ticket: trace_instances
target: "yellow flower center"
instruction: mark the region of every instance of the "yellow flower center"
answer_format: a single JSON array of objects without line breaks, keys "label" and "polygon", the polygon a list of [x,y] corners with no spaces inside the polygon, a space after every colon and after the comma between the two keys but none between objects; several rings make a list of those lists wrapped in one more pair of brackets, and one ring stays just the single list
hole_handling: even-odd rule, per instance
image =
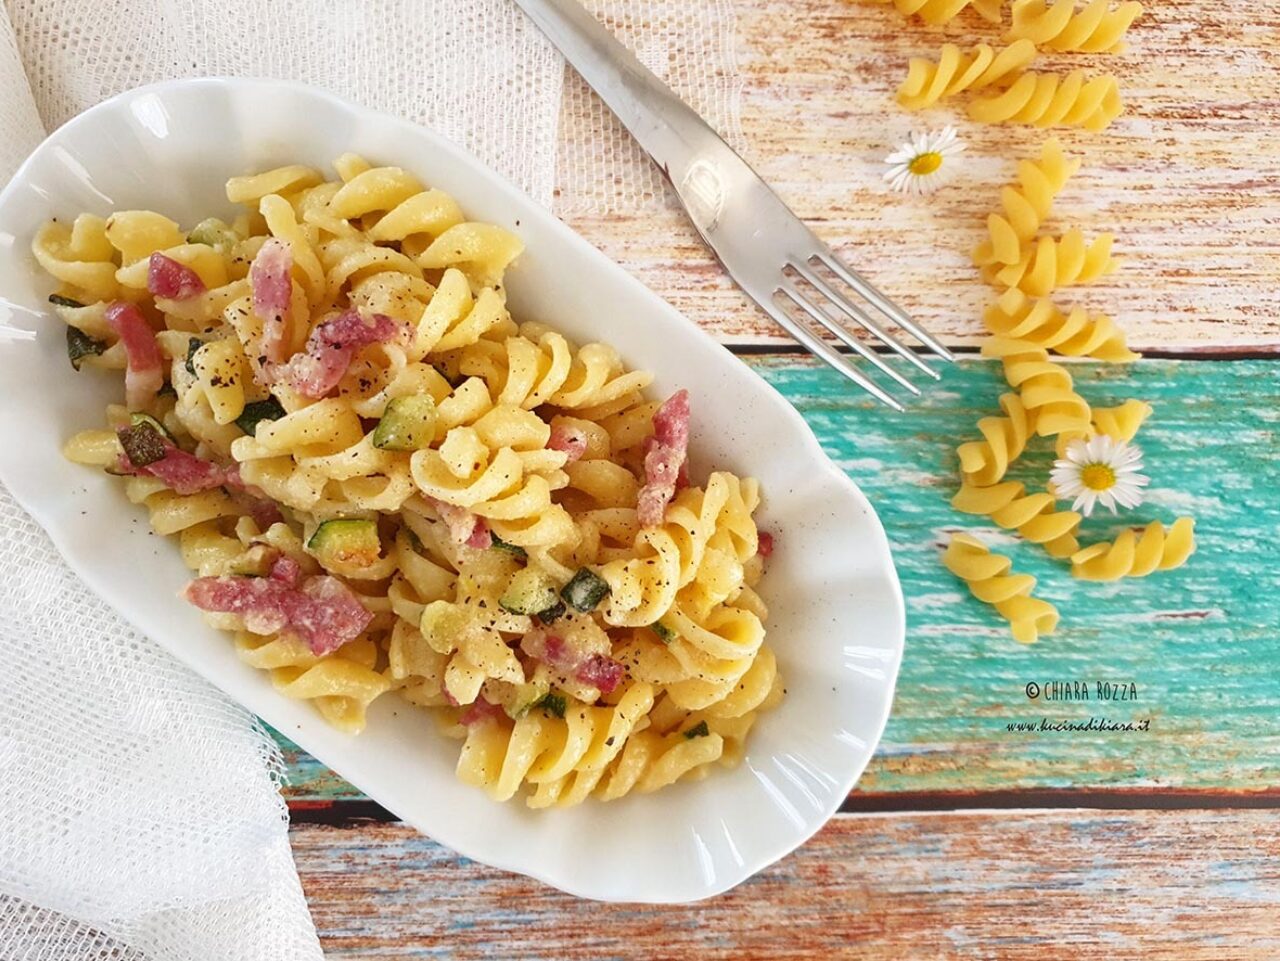
[{"label": "yellow flower center", "polygon": [[1114,470],[1106,464],[1095,463],[1084,466],[1080,473],[1081,480],[1085,487],[1095,491],[1106,491],[1116,484],[1116,476]]},{"label": "yellow flower center", "polygon": [[930,174],[938,170],[944,161],[941,153],[934,151],[917,154],[909,161],[908,168],[912,174],[921,176]]}]

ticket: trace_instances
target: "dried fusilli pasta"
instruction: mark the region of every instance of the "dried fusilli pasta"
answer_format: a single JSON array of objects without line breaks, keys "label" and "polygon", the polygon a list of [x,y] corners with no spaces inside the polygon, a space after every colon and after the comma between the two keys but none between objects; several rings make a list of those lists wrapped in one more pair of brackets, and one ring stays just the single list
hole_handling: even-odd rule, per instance
[{"label": "dried fusilli pasta", "polygon": [[1012,7],[1012,25],[1008,33],[1008,39],[1029,39],[1037,45],[1060,51],[1074,51],[1090,53],[1115,52],[1123,50],[1123,38],[1130,26],[1143,12],[1142,4],[1131,0],[1112,6],[1112,0],[1091,0],[1078,10],[1076,0],[1014,0]]},{"label": "dried fusilli pasta", "polygon": [[943,563],[953,574],[965,581],[973,595],[981,601],[994,607],[1001,616],[1008,621],[1014,638],[1023,643],[1034,643],[1040,636],[1053,633],[1059,621],[1059,614],[1052,604],[1031,596],[1037,581],[1030,575],[1011,573],[1012,562],[1006,557],[993,553],[978,539],[968,534],[957,533],[952,535],[943,556]]},{"label": "dried fusilli pasta", "polygon": [[1064,356],[1085,357],[1110,363],[1130,363],[1140,356],[1127,348],[1123,331],[1105,314],[1091,313],[1078,306],[1066,311],[1059,309],[1048,297],[1031,298],[1017,288],[1011,288],[985,311],[983,318],[987,330],[994,336],[1022,340]]},{"label": "dried fusilli pasta", "polygon": [[987,516],[1004,529],[1016,530],[1027,541],[1040,545],[1054,558],[1072,557],[1079,547],[1075,534],[1081,522],[1081,515],[1074,511],[1058,511],[1055,507],[1055,496],[1045,492],[1027,494],[1021,482],[1008,481],[981,488],[964,483],[952,500],[952,507],[964,513]]},{"label": "dried fusilli pasta", "polygon": [[1079,168],[1079,160],[1066,156],[1057,138],[1050,138],[1043,146],[1040,157],[1035,161],[1024,159],[1018,163],[1018,184],[1006,186],[1001,191],[1002,214],[990,213],[987,224],[988,238],[975,249],[973,259],[976,266],[985,267],[994,264],[1013,265],[1023,258],[1026,245],[1032,241],[1050,213],[1054,199],[1068,180]]},{"label": "dried fusilli pasta", "polygon": [[924,58],[912,58],[909,63],[908,74],[897,92],[898,102],[907,109],[915,110],[924,109],[964,91],[976,91],[1011,80],[1021,74],[1036,56],[1035,45],[1029,41],[1017,41],[998,51],[987,44],[979,44],[966,54],[955,44],[943,44],[935,61]]},{"label": "dried fusilli pasta", "polygon": [[970,101],[968,112],[971,119],[987,123],[1017,123],[1045,127],[1059,126],[1080,127],[1096,132],[1104,130],[1124,111],[1117,78],[1110,73],[1090,78],[1077,69],[1065,75],[1035,72],[1025,72],[1002,91]]},{"label": "dried fusilli pasta", "polygon": [[1131,530],[1124,531],[1112,542],[1102,542],[1087,546],[1072,555],[1072,576],[1083,580],[1098,581],[1110,581],[1128,577],[1144,577],[1156,571],[1165,571],[1182,566],[1195,550],[1194,520],[1183,516],[1167,528],[1158,521],[1150,522],[1140,535]]}]

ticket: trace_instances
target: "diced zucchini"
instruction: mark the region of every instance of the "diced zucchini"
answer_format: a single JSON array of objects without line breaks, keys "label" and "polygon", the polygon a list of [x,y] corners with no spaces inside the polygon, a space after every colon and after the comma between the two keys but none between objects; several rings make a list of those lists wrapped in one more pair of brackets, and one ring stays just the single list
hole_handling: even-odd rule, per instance
[{"label": "diced zucchini", "polygon": [[162,427],[158,429],[158,423],[146,415],[140,415],[144,420],[135,420],[127,427],[121,428],[117,433],[126,457],[133,468],[141,468],[163,459],[171,445],[167,443]]},{"label": "diced zucchini", "polygon": [[586,568],[580,568],[561,591],[561,596],[569,607],[584,613],[593,611],[610,592],[608,584],[598,575]]},{"label": "diced zucchini", "polygon": [[534,707],[541,708],[549,714],[559,718],[564,718],[567,707],[567,701],[564,695],[553,693],[547,693]]},{"label": "diced zucchini", "polygon": [[558,600],[553,606],[544,610],[537,612],[538,619],[544,624],[549,624],[565,614],[567,609],[563,601]]},{"label": "diced zucchini", "polygon": [[285,411],[279,401],[274,396],[267,399],[246,403],[240,416],[235,419],[234,423],[249,436],[254,436],[258,424],[263,421],[273,421],[285,416]]},{"label": "diced zucchini", "polygon": [[523,547],[505,542],[499,537],[491,532],[491,548],[497,550],[505,552],[519,558],[527,558],[527,552]]},{"label": "diced zucchini", "polygon": [[343,518],[323,521],[309,539],[306,547],[327,569],[336,570],[365,568],[375,563],[381,554],[381,545],[376,522],[370,519]]},{"label": "diced zucchini", "polygon": [[683,732],[685,738],[691,740],[698,737],[704,737],[710,734],[707,722],[704,720]]},{"label": "diced zucchini", "polygon": [[82,308],[86,305],[72,298],[57,294],[53,294],[48,297],[48,301],[54,305],[72,308]]},{"label": "diced zucchini", "polygon": [[193,244],[203,244],[217,248],[226,248],[234,245],[240,240],[237,234],[224,222],[216,218],[209,218],[197,224],[188,235],[187,242]]},{"label": "diced zucchini", "polygon": [[187,354],[185,360],[185,369],[193,376],[197,375],[194,365],[194,358],[196,353],[203,347],[205,342],[199,338],[193,337],[189,339]]},{"label": "diced zucchini", "polygon": [[514,693],[505,709],[509,717],[517,721],[546,698],[550,693],[550,683],[544,680],[536,680],[531,682],[514,685]]},{"label": "diced zucchini", "polygon": [[66,332],[67,355],[72,366],[77,372],[81,369],[84,357],[94,355],[100,355],[106,350],[107,346],[105,342],[95,339],[74,326],[67,325]]},{"label": "diced zucchini", "polygon": [[677,637],[676,633],[660,620],[649,625],[650,629],[657,635],[662,642],[668,644]]},{"label": "diced zucchini", "polygon": [[154,417],[148,414],[141,412],[130,412],[130,422],[134,426],[139,426],[144,424],[152,428],[171,443],[176,444],[176,440],[164,425]]},{"label": "diced zucchini", "polygon": [[427,447],[435,437],[437,413],[433,398],[426,393],[391,399],[372,435],[372,444],[379,449],[401,451],[416,451]]},{"label": "diced zucchini", "polygon": [[505,592],[499,600],[500,606],[506,611],[516,614],[533,615],[552,608],[559,602],[554,585],[548,576],[536,569],[527,567],[520,570],[512,577]]}]

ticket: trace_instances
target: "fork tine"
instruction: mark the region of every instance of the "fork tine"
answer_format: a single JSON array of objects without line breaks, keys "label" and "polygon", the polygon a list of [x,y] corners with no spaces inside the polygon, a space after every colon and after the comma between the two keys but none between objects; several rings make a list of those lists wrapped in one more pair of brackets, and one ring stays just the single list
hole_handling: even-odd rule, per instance
[{"label": "fork tine", "polygon": [[949,350],[926,331],[914,322],[908,314],[889,300],[859,274],[846,266],[829,249],[813,255],[852,288],[873,304],[884,314],[945,360],[954,362],[955,357]]},{"label": "fork tine", "polygon": [[828,316],[796,287],[789,283],[784,283],[782,288],[808,315],[869,362],[913,394],[919,395],[920,390],[901,374],[886,363],[886,361]]},{"label": "fork tine", "polygon": [[[850,364],[846,358],[790,315],[772,300],[760,298],[755,302],[809,351],[890,408],[902,413],[905,409],[899,402]],[[778,288],[778,292],[783,293],[794,300],[794,296],[785,288]]]},{"label": "fork tine", "polygon": [[[792,262],[791,267],[833,305],[869,332],[887,346],[906,359],[935,380],[940,378],[940,374],[927,364],[912,350],[886,331],[863,310],[843,297],[833,289],[820,277],[806,266]],[[844,342],[850,342],[841,337]]]}]

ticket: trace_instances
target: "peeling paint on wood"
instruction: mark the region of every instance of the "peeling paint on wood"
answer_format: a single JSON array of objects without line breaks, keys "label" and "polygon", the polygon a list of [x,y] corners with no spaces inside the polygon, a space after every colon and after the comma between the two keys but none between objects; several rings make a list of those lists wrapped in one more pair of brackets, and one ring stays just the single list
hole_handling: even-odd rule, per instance
[{"label": "peeling paint on wood", "polygon": [[[1256,789],[1280,784],[1280,679],[1280,567],[1271,562],[1280,525],[1280,380],[1275,362],[1146,361],[1127,368],[1072,364],[1080,391],[1101,406],[1136,396],[1152,402],[1156,412],[1140,434],[1153,484],[1150,504],[1134,514],[1135,523],[1187,512],[1197,517],[1198,552],[1184,569],[1111,585],[1082,585],[1035,547],[1000,535],[996,548],[1011,554],[1017,569],[1040,577],[1038,593],[1059,606],[1064,620],[1058,633],[1029,648],[1015,643],[989,609],[970,597],[937,561],[945,530],[976,526],[984,537],[996,532],[947,506],[955,484],[954,443],[969,436],[1004,387],[994,363],[963,361],[907,416],[891,417],[824,367],[797,358],[753,357],[747,360],[799,408],[830,455],[857,481],[878,509],[888,533],[908,603],[908,640],[895,706],[882,745],[859,786],[873,792],[977,791],[1059,787],[1148,787]],[[1058,680],[1098,682],[1133,681],[1138,699],[1105,703],[1028,701],[1024,687]],[[320,800],[361,796],[326,769],[287,744],[291,763],[290,798]],[[1122,720],[1151,718],[1147,734],[1013,733],[1008,723],[1096,716]],[[1011,475],[1043,483],[1050,457],[1045,441]],[[1109,536],[1116,524],[1097,516],[1085,523],[1085,538]]]},{"label": "peeling paint on wood", "polygon": [[403,825],[366,826],[357,831],[304,825],[291,830],[295,862],[329,959],[429,958],[570,961],[696,959],[799,961],[820,958],[1040,961],[1067,957],[1105,961],[1269,961],[1280,955],[1280,831],[1271,812],[1010,812],[837,818],[797,852],[725,895],[692,906],[590,905],[536,882],[469,862]]},{"label": "peeling paint on wood", "polygon": [[[1157,0],[1133,29],[1128,52],[1118,56],[1053,55],[1042,59],[1048,69],[1111,70],[1120,77],[1128,112],[1101,136],[1062,130],[1062,140],[1085,161],[1058,201],[1050,227],[1078,226],[1089,235],[1113,230],[1126,264],[1122,272],[1079,294],[1080,303],[1115,316],[1138,348],[1205,351],[1280,350],[1280,164],[1280,6],[1215,0]],[[745,75],[742,109],[747,158],[817,232],[945,341],[973,345],[981,333],[980,312],[989,296],[966,259],[1020,157],[1035,155],[1046,134],[1031,127],[977,125],[965,119],[962,97],[940,109],[909,115],[892,100],[911,56],[933,56],[941,42],[996,42],[999,35],[976,16],[962,15],[944,29],[901,18],[892,8],[840,0],[739,0],[739,61]],[[727,279],[677,208],[650,208],[602,216],[572,215],[570,224],[693,319],[732,343],[780,343],[788,341]],[[955,123],[969,145],[957,181],[930,200],[898,200],[881,184],[882,159],[910,129]]]}]

